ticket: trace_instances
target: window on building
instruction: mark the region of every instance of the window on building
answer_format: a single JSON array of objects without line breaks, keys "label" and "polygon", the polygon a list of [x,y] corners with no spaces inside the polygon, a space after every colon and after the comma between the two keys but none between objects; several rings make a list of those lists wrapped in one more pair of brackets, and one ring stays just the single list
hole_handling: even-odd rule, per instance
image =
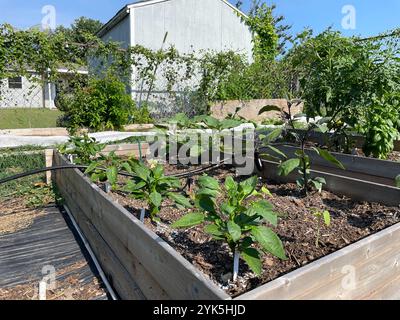
[{"label": "window on building", "polygon": [[11,89],[22,89],[22,77],[10,77],[8,80],[8,87]]}]

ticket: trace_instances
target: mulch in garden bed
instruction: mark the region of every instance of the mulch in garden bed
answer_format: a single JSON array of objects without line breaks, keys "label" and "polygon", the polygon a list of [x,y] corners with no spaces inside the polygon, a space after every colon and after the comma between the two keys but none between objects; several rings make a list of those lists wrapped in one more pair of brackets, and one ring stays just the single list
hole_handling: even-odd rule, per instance
[{"label": "mulch in garden bed", "polygon": [[[400,207],[388,207],[376,203],[356,202],[346,197],[338,196],[330,192],[324,191],[320,193],[314,192],[305,197],[299,190],[296,184],[279,184],[272,181],[260,181],[259,186],[267,186],[272,193],[272,197],[264,196],[267,200],[271,202],[280,216],[278,227],[274,228],[282,241],[289,260],[283,261],[268,254],[263,255],[264,270],[262,276],[258,277],[250,271],[245,263],[241,260],[239,277],[237,283],[231,283],[233,262],[233,257],[228,247],[221,242],[212,240],[210,236],[204,233],[201,226],[191,228],[187,230],[180,230],[172,229],[170,225],[188,212],[188,210],[179,210],[173,207],[169,199],[165,201],[159,215],[161,222],[155,224],[147,217],[144,224],[157,234],[229,294],[234,297],[275,279],[287,273],[360,240],[372,234],[382,230],[400,221]],[[111,192],[113,199],[122,205],[138,218],[140,214],[140,209],[147,206],[141,201],[132,199],[119,192]],[[321,227],[321,245],[317,248],[315,243],[318,223],[313,213],[313,209],[321,211],[328,210],[331,215],[331,227]],[[220,180],[222,185],[227,177],[236,175],[234,169],[220,168],[208,174]],[[185,168],[179,169],[173,166],[166,165],[166,172],[183,172]]]}]

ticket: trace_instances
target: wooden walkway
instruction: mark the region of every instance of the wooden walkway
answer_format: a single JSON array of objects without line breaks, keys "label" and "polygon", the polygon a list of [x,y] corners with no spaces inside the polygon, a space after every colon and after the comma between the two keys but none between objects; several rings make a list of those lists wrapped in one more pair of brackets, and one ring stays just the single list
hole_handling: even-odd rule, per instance
[{"label": "wooden walkway", "polygon": [[[108,299],[107,294],[82,243],[71,227],[71,223],[67,215],[54,206],[50,206],[37,211],[30,224],[26,227],[10,233],[0,234],[0,299],[33,299],[38,298],[38,292],[39,282],[48,275],[45,266],[53,266],[56,272],[56,288],[48,292],[48,299],[73,299],[86,300],[99,299],[104,300]],[[12,215],[23,215],[27,213],[17,209],[17,212],[6,212],[7,217],[16,218]],[[0,217],[5,217],[3,216],[0,208]]]}]

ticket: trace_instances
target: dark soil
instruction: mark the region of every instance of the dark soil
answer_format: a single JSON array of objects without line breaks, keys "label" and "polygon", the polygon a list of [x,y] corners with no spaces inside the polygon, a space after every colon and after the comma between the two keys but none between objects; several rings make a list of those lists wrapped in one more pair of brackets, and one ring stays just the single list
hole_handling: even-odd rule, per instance
[{"label": "dark soil", "polygon": [[[272,203],[280,214],[278,226],[275,230],[283,242],[288,257],[288,261],[282,261],[268,254],[263,255],[264,272],[259,278],[251,272],[245,263],[241,261],[239,278],[237,283],[231,283],[231,277],[233,258],[229,248],[220,242],[212,240],[208,235],[204,233],[201,226],[185,230],[175,230],[168,226],[189,212],[187,210],[179,210],[173,207],[171,202],[166,200],[159,215],[161,222],[154,223],[147,217],[144,224],[167,242],[193,264],[207,275],[219,286],[229,294],[234,297],[275,279],[287,273],[349,245],[363,238],[386,228],[400,221],[400,207],[394,207],[390,208],[376,203],[365,203],[355,202],[347,198],[325,191],[321,193],[311,193],[305,198],[295,184],[278,184],[271,181],[260,181],[260,185],[268,186],[273,196],[265,198]],[[119,192],[112,192],[112,197],[137,217],[141,214],[139,208],[147,207],[142,201],[134,200]],[[326,210],[330,212],[332,221],[330,227],[322,227],[320,245],[316,247],[316,232],[318,223],[312,212],[313,209],[320,210]],[[235,176],[235,170],[227,168],[220,168],[208,174],[220,180],[222,184],[227,176]],[[187,171],[166,164],[166,172],[180,172]]]}]

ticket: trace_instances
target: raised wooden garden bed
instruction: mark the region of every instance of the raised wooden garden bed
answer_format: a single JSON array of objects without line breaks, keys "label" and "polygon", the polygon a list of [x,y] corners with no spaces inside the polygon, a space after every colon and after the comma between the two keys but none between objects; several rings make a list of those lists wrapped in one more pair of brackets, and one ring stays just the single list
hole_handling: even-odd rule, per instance
[{"label": "raised wooden garden bed", "polygon": [[[346,170],[340,169],[333,164],[318,156],[315,150],[307,149],[307,153],[310,157],[312,168],[315,170],[353,178],[361,180],[373,182],[390,186],[395,186],[395,179],[400,173],[400,162],[389,161],[345,154],[341,153],[332,153],[344,166]],[[290,158],[295,158],[295,152],[300,149],[292,146],[279,146],[278,148]]]},{"label": "raised wooden garden bed", "polygon": [[[88,179],[79,170],[63,170],[55,173],[55,181],[68,207],[87,238],[110,281],[122,299],[191,299],[224,300],[233,299],[224,290],[195,267],[161,238],[139,221],[132,213],[116,202]],[[237,299],[394,299],[400,295],[397,289],[400,284],[400,224],[396,224],[344,248],[286,274],[255,289],[235,297]],[[313,172],[314,175],[323,176],[327,181],[326,189],[335,193],[345,195],[355,200],[374,202],[397,207],[400,203],[400,189],[388,186],[322,172]],[[295,175],[283,178],[276,176],[276,163],[266,163],[262,175],[268,178],[283,181],[294,181]],[[56,165],[66,164],[66,160],[56,153],[53,157]]]}]

